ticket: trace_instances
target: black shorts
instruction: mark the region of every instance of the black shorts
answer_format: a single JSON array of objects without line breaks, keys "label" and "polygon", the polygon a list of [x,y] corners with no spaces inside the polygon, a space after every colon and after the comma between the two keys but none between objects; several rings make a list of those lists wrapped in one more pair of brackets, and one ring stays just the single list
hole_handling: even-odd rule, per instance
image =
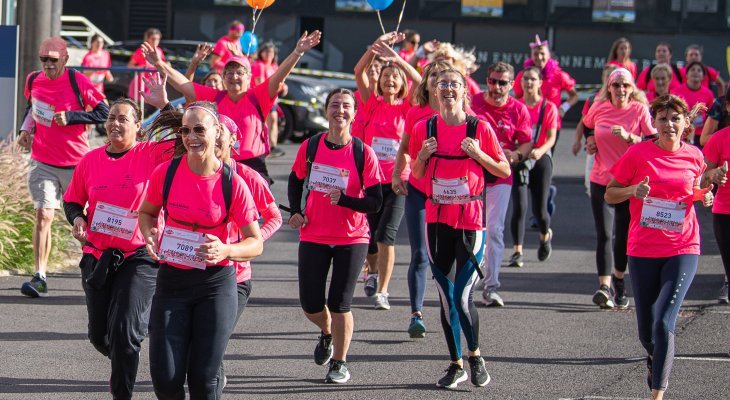
[{"label": "black shorts", "polygon": [[378,252],[377,247],[377,243],[382,243],[386,245],[394,245],[400,224],[405,211],[405,196],[400,196],[394,193],[390,184],[382,184],[383,205],[377,213],[367,214],[367,218],[370,228],[370,244],[368,250],[368,254],[374,254]]}]

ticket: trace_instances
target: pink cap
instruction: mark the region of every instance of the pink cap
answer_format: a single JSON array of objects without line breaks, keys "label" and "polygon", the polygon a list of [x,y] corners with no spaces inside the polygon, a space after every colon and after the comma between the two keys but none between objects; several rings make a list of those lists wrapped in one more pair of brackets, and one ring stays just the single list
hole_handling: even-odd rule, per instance
[{"label": "pink cap", "polygon": [[224,70],[230,63],[236,63],[244,67],[249,71],[251,70],[251,67],[249,59],[247,57],[234,55],[228,58],[224,66]]},{"label": "pink cap", "polygon": [[232,31],[238,31],[242,32],[246,29],[245,28],[244,24],[240,23],[238,24],[234,24],[230,26],[229,30]]},{"label": "pink cap", "polygon": [[58,36],[45,39],[41,44],[38,53],[39,56],[44,56],[56,58],[59,58],[68,54],[67,50],[67,46],[65,40]]},{"label": "pink cap", "polygon": [[236,123],[229,117],[225,115],[221,114],[219,116],[219,120],[222,125],[226,126],[226,127],[231,133],[231,137],[236,138],[238,138],[239,134],[239,129]]}]

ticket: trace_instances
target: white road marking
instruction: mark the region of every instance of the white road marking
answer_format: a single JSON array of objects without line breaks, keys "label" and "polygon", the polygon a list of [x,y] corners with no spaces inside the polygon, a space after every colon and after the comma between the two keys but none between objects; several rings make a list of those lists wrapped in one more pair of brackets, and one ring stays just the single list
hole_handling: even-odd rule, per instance
[{"label": "white road marking", "polygon": [[675,356],[675,360],[701,361],[723,362],[730,362],[730,357],[720,358],[722,357],[697,357],[679,356]]}]

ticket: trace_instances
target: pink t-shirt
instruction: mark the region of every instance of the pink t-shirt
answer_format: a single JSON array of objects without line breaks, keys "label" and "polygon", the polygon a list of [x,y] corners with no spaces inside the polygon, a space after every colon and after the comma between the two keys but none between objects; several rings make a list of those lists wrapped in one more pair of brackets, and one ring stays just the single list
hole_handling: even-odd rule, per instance
[{"label": "pink t-shirt", "polygon": [[[405,131],[409,136],[409,142],[412,140],[415,126],[419,121],[427,120],[437,113],[428,105],[422,107],[418,106],[414,106],[407,112],[405,122]],[[415,188],[424,194],[427,193],[429,182],[425,176],[419,179],[410,174],[409,178],[409,183]]]},{"label": "pink t-shirt", "polygon": [[[142,90],[148,91],[144,86],[143,78],[151,79],[154,74],[150,72],[139,73],[137,80],[132,79],[128,90],[128,97],[137,101],[139,100],[139,91]],[[133,54],[130,59],[133,63],[134,68],[156,69],[154,65],[147,63],[140,46]],[[166,62],[166,59],[163,51],[159,46],[156,49],[157,54],[161,61]]]},{"label": "pink t-shirt", "polygon": [[364,111],[365,105],[362,101],[359,91],[354,92],[357,107],[357,111],[351,126],[351,135],[361,138],[364,137],[363,131],[365,127],[368,117]]},{"label": "pink t-shirt", "polygon": [[[196,232],[214,235],[224,243],[233,243],[239,238],[230,235],[228,225],[224,219],[226,215],[225,203],[222,188],[222,168],[211,176],[203,177],[194,173],[188,166],[187,155],[183,155],[170,188],[167,204],[167,215],[165,219],[165,227],[172,227],[192,231],[193,227],[177,222],[182,221],[188,224],[194,223],[211,228],[199,227]],[[248,187],[240,176],[233,174],[231,205],[228,214],[228,221],[235,223],[239,227],[248,225],[258,220],[257,210]],[[171,162],[166,162],[155,169],[150,180],[145,200],[155,206],[162,207],[164,180]],[[192,268],[175,263],[168,263],[172,266],[183,269]],[[231,266],[231,261],[222,261],[219,266]],[[166,231],[162,229],[162,241]]]},{"label": "pink t-shirt", "polygon": [[257,86],[257,80],[263,82],[270,78],[278,69],[278,64],[274,63],[270,64],[267,64],[261,60],[257,60],[251,64],[251,82],[250,87],[254,87]]},{"label": "pink t-shirt", "polygon": [[[698,90],[694,90],[688,87],[685,81],[685,83],[671,91],[671,93],[683,98],[687,104],[690,110],[698,103],[704,103],[708,109],[711,107],[715,99],[713,92],[707,87],[701,85]],[[706,116],[706,111],[704,111],[693,121],[693,125],[697,128],[699,128],[699,132],[696,133],[700,135]]]},{"label": "pink t-shirt", "polygon": [[[98,259],[104,250],[111,248],[119,249],[127,256],[146,243],[136,223],[130,239],[99,232],[93,225],[98,205],[102,209],[110,207],[98,204],[99,202],[132,211],[136,219],[136,211],[142,203],[150,176],[155,168],[172,157],[174,141],[165,142],[139,142],[119,159],[112,158],[106,152],[106,146],[96,148],[85,155],[75,169],[71,182],[63,198],[64,202],[73,202],[87,207],[87,241],[94,246],[85,245],[82,252],[91,254]],[[100,219],[98,227],[107,222]],[[130,234],[120,232],[120,236],[125,236]]]},{"label": "pink t-shirt", "polygon": [[238,161],[262,156],[268,154],[270,150],[268,134],[263,120],[256,105],[260,106],[260,111],[266,116],[276,100],[277,96],[269,97],[268,80],[247,91],[245,95],[236,102],[231,99],[225,90],[219,90],[194,83],[196,100],[216,102],[216,98],[223,96],[217,104],[219,113],[227,116],[236,122],[240,132],[240,136],[235,144],[231,157]]},{"label": "pink t-shirt", "polygon": [[[112,66],[109,52],[105,50],[101,50],[96,53],[88,52],[84,57],[81,65],[85,67],[102,68],[108,68]],[[102,70],[97,70],[89,77],[93,85],[102,93],[104,92],[104,82],[107,72]]]},{"label": "pink t-shirt", "polygon": [[214,54],[220,56],[220,60],[216,64],[212,66],[215,69],[220,73],[222,72],[226,62],[233,54],[230,49],[231,47],[237,50],[238,54],[242,54],[243,53],[239,39],[230,39],[227,35],[220,38],[216,43],[212,52]]},{"label": "pink t-shirt", "polygon": [[[706,144],[702,150],[706,159],[720,166],[726,161],[730,163],[730,127],[726,127],[714,133]],[[712,211],[718,214],[730,214],[730,184],[727,183],[718,187]]]},{"label": "pink t-shirt", "polygon": [[627,255],[637,257],[657,258],[668,257],[684,254],[700,254],[700,234],[693,201],[693,188],[698,182],[705,168],[705,164],[700,149],[682,142],[680,149],[674,152],[669,152],[662,149],[652,140],[632,146],[626,153],[610,170],[616,181],[627,186],[637,184],[649,176],[650,197],[666,200],[684,202],[686,207],[681,232],[675,232],[640,225],[641,215],[645,202],[632,196],[630,200],[630,219]]},{"label": "pink t-shirt", "polygon": [[81,106],[69,80],[69,71],[67,67],[62,75],[52,80],[48,79],[43,71],[37,75],[32,84],[32,95],[28,90],[27,81],[33,73],[28,74],[23,95],[33,103],[32,115],[36,123],[36,129],[32,144],[31,156],[34,160],[57,167],[68,167],[77,165],[81,159],[89,150],[87,139],[88,133],[84,124],[78,124],[63,126],[58,126],[53,118],[53,112],[70,111],[84,111],[95,108],[99,103],[105,99],[104,95],[95,88],[87,77],[80,73],[76,72],[76,80],[84,105]]},{"label": "pink t-shirt", "polygon": [[[503,149],[514,151],[521,145],[532,141],[532,129],[530,116],[526,106],[510,96],[505,106],[498,107],[490,105],[484,98],[485,93],[481,92],[472,98],[471,108],[479,118],[487,121],[495,132],[498,140]],[[487,186],[513,183],[513,178],[511,175],[506,178],[501,178]]]},{"label": "pink t-shirt", "polygon": [[[534,146],[536,148],[544,145],[547,141],[547,133],[548,129],[557,129],[559,124],[559,116],[556,105],[549,101],[547,101],[544,108],[542,124],[537,140]],[[532,107],[525,105],[529,113],[534,135],[534,129],[536,129],[542,103],[542,100]],[[524,97],[518,101],[523,102]]]},{"label": "pink t-shirt", "polygon": [[478,95],[482,90],[478,83],[470,76],[466,76],[466,81],[467,87],[469,94],[472,98]]},{"label": "pink t-shirt", "polygon": [[612,127],[618,124],[631,134],[643,136],[655,134],[656,130],[652,127],[650,114],[647,105],[631,100],[624,109],[615,108],[608,100],[594,102],[587,115],[582,119],[586,128],[594,130],[595,143],[597,147],[594,164],[590,174],[590,181],[605,186],[609,183],[612,177],[610,171],[613,166],[623,155],[630,146],[627,142],[612,133]]},{"label": "pink t-shirt", "polygon": [[[542,80],[541,91],[542,95],[551,102],[557,105],[562,104],[562,99],[561,95],[562,91],[569,91],[575,87],[576,81],[567,73],[558,68],[553,74],[550,79],[545,78]],[[515,97],[519,98],[523,97],[523,90],[521,84],[521,79],[524,71],[520,71],[517,75],[513,89]],[[560,123],[562,125],[562,119]]]},{"label": "pink t-shirt", "polygon": [[[655,85],[653,80],[650,76],[647,78],[650,68],[645,68],[639,75],[638,79],[636,81],[636,86],[647,93],[647,95],[650,93],[655,93]],[[670,92],[681,84],[677,75],[672,68],[672,80],[670,81],[669,88]]]},{"label": "pink t-shirt", "polygon": [[[411,106],[407,100],[403,99],[394,105],[385,103],[382,97],[371,94],[361,112],[367,117],[361,134],[352,133],[373,149],[379,162],[383,175],[383,183],[388,184],[392,182],[392,176],[395,166],[395,157],[405,129],[405,121],[406,115]],[[406,166],[401,175],[404,180],[410,173],[410,167]]]},{"label": "pink t-shirt", "polygon": [[612,60],[608,62],[607,61],[607,65],[614,65],[618,67],[627,69],[631,74],[634,80],[638,79],[637,78],[637,67],[635,63],[629,60],[624,64],[623,64],[616,60]]},{"label": "pink t-shirt", "polygon": [[[344,245],[369,243],[369,226],[365,214],[337,205],[330,204],[330,198],[322,192],[311,190],[307,196],[304,212],[308,219],[308,223],[300,229],[300,241],[331,245]],[[363,179],[364,185],[359,182],[359,177],[354,158],[352,141],[342,148],[335,150],[330,150],[324,142],[326,134],[321,137],[313,163],[312,168],[321,165],[323,169],[330,168],[339,170],[345,180],[345,195],[362,199],[365,195],[362,187],[366,188],[382,183],[382,174],[374,150],[365,144]],[[305,179],[307,173],[306,160],[306,151],[309,139],[302,143],[297,153],[292,169],[298,179]]]},{"label": "pink t-shirt", "polygon": [[[451,159],[443,158],[436,156],[467,156],[461,148],[461,143],[466,136],[467,123],[456,126],[448,126],[439,115],[437,119],[437,152],[430,157],[427,163],[425,176],[428,182],[432,182],[434,178],[449,180],[466,178],[469,194],[474,199],[464,204],[436,204],[432,201],[433,185],[427,186],[426,217],[426,223],[444,223],[455,229],[480,230],[484,228],[483,221],[483,202],[481,197],[485,184],[482,166],[471,158],[461,159]],[[497,161],[507,161],[494,132],[488,123],[483,120],[479,122],[475,138],[479,142],[481,150]],[[414,160],[427,137],[427,120],[422,120],[416,124],[409,142],[409,154]]]},{"label": "pink t-shirt", "polygon": [[[235,171],[243,180],[246,185],[249,189],[258,214],[263,215],[269,206],[276,201],[269,188],[268,184],[260,174],[251,168],[238,162],[233,162]],[[232,262],[236,269],[236,280],[238,284],[251,279],[252,275],[250,260],[243,262]],[[236,242],[243,240],[240,231],[235,223],[231,221],[230,228],[230,237]]]},{"label": "pink t-shirt", "polygon": [[[707,73],[703,76],[702,86],[709,89],[712,83],[716,81],[719,75],[719,71],[709,66],[705,65]],[[684,82],[686,82],[686,67],[680,67],[679,70]]]}]

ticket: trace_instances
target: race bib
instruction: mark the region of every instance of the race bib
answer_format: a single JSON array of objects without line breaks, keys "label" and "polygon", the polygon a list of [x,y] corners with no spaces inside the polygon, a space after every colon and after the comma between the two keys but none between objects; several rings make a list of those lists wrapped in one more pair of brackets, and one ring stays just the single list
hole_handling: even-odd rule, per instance
[{"label": "race bib", "polygon": [[349,178],[349,170],[329,166],[317,163],[313,163],[311,168],[308,187],[309,191],[316,191],[324,193],[327,193],[333,189],[345,191],[347,187]]},{"label": "race bib", "polygon": [[199,246],[205,242],[204,234],[179,228],[165,227],[159,249],[159,257],[162,261],[175,263],[198,269],[206,269],[204,259],[196,255],[195,251]]},{"label": "race bib", "polygon": [[45,126],[50,127],[53,121],[53,117],[55,113],[55,108],[54,106],[36,99],[33,99],[32,104],[32,112],[33,118],[37,123]]},{"label": "race bib", "polygon": [[378,160],[383,161],[395,162],[400,143],[398,140],[379,137],[374,137],[371,146],[375,153]]},{"label": "race bib", "polygon": [[90,77],[90,81],[95,84],[98,84],[103,82],[105,78],[105,74],[104,73],[100,73],[98,74],[94,74]]},{"label": "race bib", "polygon": [[645,227],[673,232],[682,232],[686,208],[686,203],[668,200],[659,199],[651,197],[646,197],[643,204],[640,222],[640,226]]},{"label": "race bib", "polygon": [[440,204],[464,204],[471,201],[467,177],[463,177],[451,179],[442,179],[433,177],[432,182],[432,202]]},{"label": "race bib", "polygon": [[138,216],[136,211],[132,211],[127,209],[102,202],[97,202],[90,228],[90,231],[104,234],[128,240],[132,239],[134,234],[137,229]]}]

